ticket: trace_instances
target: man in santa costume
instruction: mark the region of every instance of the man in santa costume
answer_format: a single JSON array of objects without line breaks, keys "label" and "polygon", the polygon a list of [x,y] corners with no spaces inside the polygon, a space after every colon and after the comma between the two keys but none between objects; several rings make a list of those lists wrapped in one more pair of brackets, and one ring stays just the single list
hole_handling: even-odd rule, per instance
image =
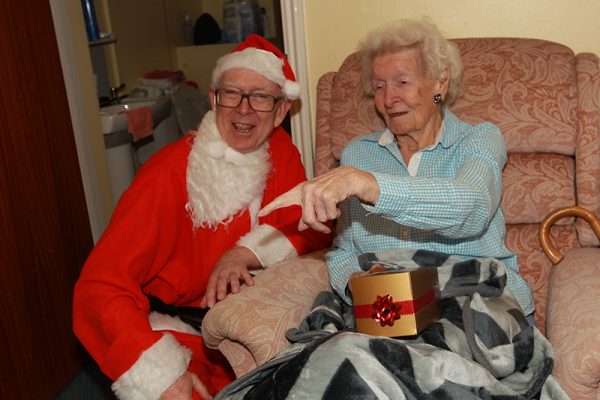
[{"label": "man in santa costume", "polygon": [[169,305],[192,307],[211,307],[214,303],[239,290],[240,283],[253,285],[251,273],[291,257],[328,246],[329,235],[309,230],[298,232],[301,207],[285,208],[259,218],[257,214],[260,208],[306,179],[299,153],[280,125],[300,91],[289,63],[279,50],[260,36],[251,35],[232,52],[219,59],[213,72],[210,96],[212,107],[196,131],[191,131],[180,140],[166,147],[143,165],[129,189],[123,194],[107,228],[86,262],[74,291],[74,332],[106,375],[114,381],[112,388],[120,399],[171,399],[210,398],[235,377],[219,352],[206,348],[198,331],[177,317],[151,311],[149,295]]}]

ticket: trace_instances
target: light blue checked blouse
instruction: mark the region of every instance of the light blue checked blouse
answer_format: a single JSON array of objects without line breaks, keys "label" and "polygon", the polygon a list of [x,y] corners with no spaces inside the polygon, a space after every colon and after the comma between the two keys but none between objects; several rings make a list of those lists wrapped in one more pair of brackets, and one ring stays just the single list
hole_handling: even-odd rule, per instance
[{"label": "light blue checked blouse", "polygon": [[350,142],[341,155],[341,165],[348,165],[373,173],[379,185],[380,197],[373,207],[363,205],[355,196],[340,204],[342,213],[337,222],[337,233],[332,250],[326,255],[332,287],[351,305],[351,299],[346,296],[345,289],[351,273],[360,270],[357,258],[359,254],[398,248],[422,249],[446,253],[462,258],[493,257],[505,262],[508,272],[507,286],[518,301],[526,316],[534,311],[532,291],[518,274],[517,257],[504,246],[505,222],[500,206],[502,170],[507,159],[504,141],[497,127],[487,122],[472,126],[460,120],[449,110],[445,108],[443,133],[436,145],[423,150],[416,176],[410,176],[395,141],[389,140],[392,134],[387,130],[366,135]]}]

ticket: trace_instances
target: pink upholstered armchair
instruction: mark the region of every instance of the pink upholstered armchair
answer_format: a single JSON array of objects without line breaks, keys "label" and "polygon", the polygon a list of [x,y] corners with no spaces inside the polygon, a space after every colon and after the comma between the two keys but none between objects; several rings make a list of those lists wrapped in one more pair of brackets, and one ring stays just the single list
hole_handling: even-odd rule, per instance
[{"label": "pink upholstered armchair", "polygon": [[[595,233],[582,218],[555,218],[545,224],[546,242],[565,254],[564,260],[553,266],[540,244],[540,227],[545,217],[561,207],[578,206],[594,214],[600,213],[600,74],[598,57],[591,54],[577,54],[563,45],[540,40],[496,38],[455,39],[463,58],[464,66],[463,91],[452,110],[461,118],[472,123],[486,120],[496,124],[504,135],[509,155],[503,178],[504,191],[502,205],[507,223],[507,246],[518,255],[522,275],[533,289],[536,302],[536,318],[539,329],[546,334],[554,348],[556,364],[554,374],[573,399],[595,399],[599,397],[600,361],[600,253]],[[207,345],[221,350],[229,360],[238,377],[262,364],[289,345],[284,336],[287,329],[297,327],[318,292],[329,288],[323,251],[280,263],[261,273],[254,287],[249,287],[217,304],[206,316],[203,331]],[[317,95],[316,175],[336,167],[342,148],[354,137],[383,128],[383,122],[377,114],[371,99],[363,97],[360,88],[360,64],[356,53],[346,59],[337,72],[325,73],[318,82]]]}]

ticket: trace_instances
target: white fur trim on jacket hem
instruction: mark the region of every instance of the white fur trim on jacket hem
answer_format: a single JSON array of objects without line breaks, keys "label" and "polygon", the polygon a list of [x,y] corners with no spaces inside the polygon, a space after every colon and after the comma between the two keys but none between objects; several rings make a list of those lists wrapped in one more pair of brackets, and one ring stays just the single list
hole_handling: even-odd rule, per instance
[{"label": "white fur trim on jacket hem", "polygon": [[278,262],[298,255],[296,249],[283,233],[270,225],[265,224],[259,226],[241,238],[236,244],[249,248],[257,257],[264,268],[265,268]]},{"label": "white fur trim on jacket hem", "polygon": [[173,384],[187,369],[192,355],[192,351],[181,345],[171,334],[165,333],[163,337],[143,353],[133,366],[117,379],[112,385],[112,389],[120,400],[148,400],[159,399],[163,392]]}]

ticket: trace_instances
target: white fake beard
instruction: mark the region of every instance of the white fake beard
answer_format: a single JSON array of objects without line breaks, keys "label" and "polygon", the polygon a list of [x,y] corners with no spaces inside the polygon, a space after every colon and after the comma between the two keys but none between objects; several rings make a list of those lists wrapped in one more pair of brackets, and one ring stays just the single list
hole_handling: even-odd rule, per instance
[{"label": "white fake beard", "polygon": [[227,225],[241,211],[248,209],[254,226],[256,214],[259,210],[270,166],[268,147],[268,141],[264,142],[258,149],[250,153],[241,153],[228,146],[219,134],[214,111],[208,111],[205,116],[195,134],[194,143],[188,159],[188,164],[186,174],[187,190],[189,199],[186,207],[193,221],[194,228],[215,228],[220,224]]}]

